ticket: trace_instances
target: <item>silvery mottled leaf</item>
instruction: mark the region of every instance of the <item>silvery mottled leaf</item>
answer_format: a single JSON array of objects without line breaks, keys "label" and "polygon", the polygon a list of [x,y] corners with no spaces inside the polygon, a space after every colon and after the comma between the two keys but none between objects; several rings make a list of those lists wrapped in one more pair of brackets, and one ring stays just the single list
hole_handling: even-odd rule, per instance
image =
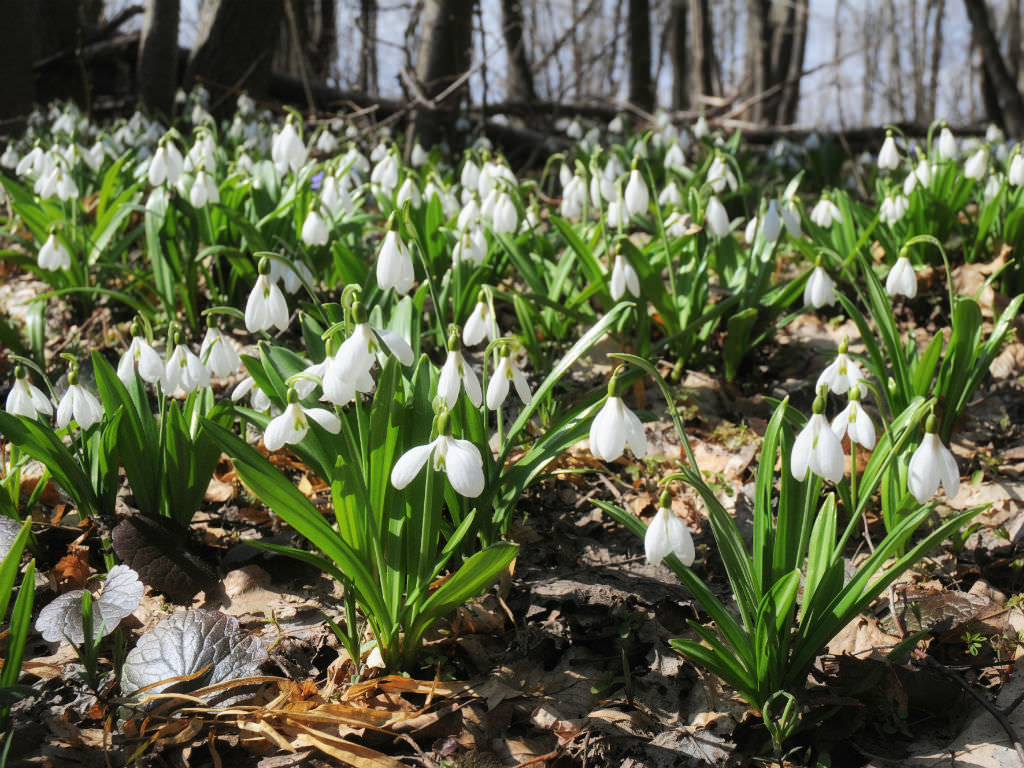
[{"label": "silvery mottled leaf", "polygon": [[[124,565],[116,565],[110,571],[104,583],[102,593],[93,600],[93,633],[95,641],[113,632],[122,620],[137,608],[144,592],[144,587],[135,571]],[[58,597],[41,610],[35,626],[46,642],[57,642],[66,638],[79,645],[84,639],[84,629],[81,615],[83,590],[74,590]]]},{"label": "silvery mottled leaf", "polygon": [[4,517],[0,517],[0,560],[6,557],[22,527],[22,524],[10,518]]},{"label": "silvery mottled leaf", "polygon": [[145,691],[145,695],[159,692],[174,686],[176,691],[187,691],[229,680],[256,675],[267,654],[259,639],[240,630],[237,619],[219,612],[203,610],[189,610],[172,615],[141,636],[135,648],[127,655],[122,672],[122,691],[127,697],[140,689],[171,678],[191,676],[208,667],[204,673],[187,681],[155,685]]}]

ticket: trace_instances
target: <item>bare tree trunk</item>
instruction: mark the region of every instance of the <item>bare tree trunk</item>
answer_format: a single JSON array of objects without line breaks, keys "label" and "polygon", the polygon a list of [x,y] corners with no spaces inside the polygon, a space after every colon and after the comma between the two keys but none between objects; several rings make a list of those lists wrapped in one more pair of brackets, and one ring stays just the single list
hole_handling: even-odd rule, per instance
[{"label": "bare tree trunk", "polygon": [[168,120],[172,117],[175,90],[177,85],[178,30],[180,11],[180,0],[146,0],[137,63],[137,77],[140,100],[150,111]]},{"label": "bare tree trunk", "polygon": [[283,18],[283,0],[203,0],[195,42],[189,58],[185,79],[187,84],[199,79],[211,92],[216,107],[218,100],[221,108],[215,111],[223,115],[234,107],[233,95],[246,91],[259,97],[265,94],[270,78],[272,60]]},{"label": "bare tree trunk", "polygon": [[648,112],[653,112],[655,104],[655,96],[651,72],[652,53],[651,48],[650,7],[649,0],[629,0],[628,18],[630,73],[629,102]]},{"label": "bare tree trunk", "polygon": [[501,0],[502,31],[506,49],[507,65],[506,88],[506,98],[511,101],[531,102],[536,100],[533,76],[524,32],[525,25],[522,0]]},{"label": "bare tree trunk", "polygon": [[30,0],[0,0],[0,17],[5,21],[0,27],[0,82],[4,82],[4,97],[0,99],[0,119],[25,118],[31,112],[35,98],[35,84],[33,68],[32,33],[32,14],[30,8]]},{"label": "bare tree trunk", "polygon": [[1017,89],[1015,80],[1011,76],[999,49],[997,40],[991,26],[984,0],[964,0],[972,30],[979,45],[988,86],[991,90],[986,99],[986,108],[989,113],[989,118],[1001,124],[1005,131],[1015,138],[1024,135],[1024,99]]},{"label": "bare tree trunk", "polygon": [[[299,78],[307,77],[313,85],[325,85],[335,59],[337,34],[335,0],[283,0],[283,5],[288,23],[282,26],[272,65],[273,71]],[[294,23],[295,34],[291,31]]]},{"label": "bare tree trunk", "polygon": [[929,76],[927,114],[930,120],[935,116],[937,107],[938,80],[943,48],[943,39],[945,8],[945,0],[929,0],[930,4],[934,6],[933,27],[931,45],[931,59],[929,67]]},{"label": "bare tree trunk", "polygon": [[719,92],[715,85],[716,64],[714,50],[714,35],[709,0],[690,0],[690,22],[692,30],[691,62],[691,92],[700,95],[712,95]]},{"label": "bare tree trunk", "polygon": [[669,19],[668,47],[672,68],[672,81],[671,104],[674,110],[687,110],[691,107],[690,92],[690,61],[687,28],[687,12],[688,0],[672,0]]},{"label": "bare tree trunk", "polygon": [[777,2],[772,10],[771,40],[769,80],[765,87],[778,90],[774,95],[764,101],[764,120],[774,124],[794,122],[799,102],[800,78],[803,68],[808,22],[808,0],[786,0],[786,2]]},{"label": "bare tree trunk", "polygon": [[887,0],[886,4],[888,37],[888,93],[890,109],[903,119],[906,114],[901,72],[898,23],[899,17],[896,12],[894,0]]},{"label": "bare tree trunk", "polygon": [[760,122],[765,116],[765,100],[756,98],[765,92],[770,83],[770,58],[769,45],[771,24],[769,0],[746,0],[746,45],[744,69],[744,86],[741,90],[744,96],[752,100],[749,106],[742,114],[743,118],[752,122]]},{"label": "bare tree trunk", "polygon": [[[420,19],[421,35],[418,55],[416,76],[427,99],[434,99],[453,86],[470,69],[472,52],[472,22],[475,0],[426,0]],[[415,136],[424,147],[439,142],[443,134],[453,135],[458,103],[468,92],[465,81],[433,109],[420,108],[414,111],[411,136]]]},{"label": "bare tree trunk", "polygon": [[359,89],[366,93],[377,94],[379,90],[377,51],[377,0],[360,0],[360,16],[361,46],[358,83]]}]

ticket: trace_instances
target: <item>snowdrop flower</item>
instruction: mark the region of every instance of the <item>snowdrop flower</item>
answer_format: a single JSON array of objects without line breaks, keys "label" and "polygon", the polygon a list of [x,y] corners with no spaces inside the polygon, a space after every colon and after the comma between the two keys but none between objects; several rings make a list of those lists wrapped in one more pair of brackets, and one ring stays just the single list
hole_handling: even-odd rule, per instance
[{"label": "snowdrop flower", "polygon": [[488,302],[482,299],[477,301],[473,311],[467,320],[463,330],[463,344],[468,347],[472,347],[481,343],[485,338],[489,341],[493,341],[497,337],[496,330],[496,322]]},{"label": "snowdrop flower", "polygon": [[510,196],[506,193],[501,193],[498,197],[494,205],[492,216],[492,229],[495,233],[514,234],[518,228],[519,218],[518,211]]},{"label": "snowdrop flower", "polygon": [[630,262],[620,253],[616,253],[610,281],[610,292],[613,300],[617,301],[623,297],[627,291],[635,298],[639,298],[640,294],[639,278],[636,271]]},{"label": "snowdrop flower", "polygon": [[895,140],[891,132],[888,132],[879,153],[877,165],[879,169],[884,171],[898,168],[900,164],[900,157]]},{"label": "snowdrop flower", "polygon": [[671,511],[669,494],[667,490],[662,496],[660,505],[645,534],[644,543],[646,560],[652,565],[657,566],[670,554],[675,554],[683,565],[690,566],[695,560],[695,549],[692,537],[686,524]]},{"label": "snowdrop flower", "polygon": [[823,196],[815,205],[811,212],[810,217],[812,222],[824,228],[830,228],[833,222],[841,219],[841,213],[838,207],[827,197]]},{"label": "snowdrop flower", "polygon": [[970,156],[964,165],[964,177],[976,180],[983,178],[987,169],[988,157],[987,147],[983,146]]},{"label": "snowdrop flower", "polygon": [[577,141],[583,137],[583,129],[579,119],[580,118],[576,118],[570,122],[566,129],[566,136],[572,140]]},{"label": "snowdrop flower", "polygon": [[674,205],[678,206],[682,204],[682,195],[677,185],[674,181],[670,181],[665,187],[658,197],[658,204],[663,208]]},{"label": "snowdrop flower", "polygon": [[906,197],[901,194],[890,194],[881,203],[879,216],[881,221],[891,226],[895,224],[903,218],[909,207],[909,203]]},{"label": "snowdrop flower", "polygon": [[413,208],[421,206],[421,197],[418,189],[412,177],[408,176],[400,187],[396,196],[395,203],[397,208],[401,208],[408,202]]},{"label": "snowdrop flower", "polygon": [[941,441],[936,432],[936,421],[934,415],[929,415],[926,424],[926,433],[920,445],[911,457],[908,468],[908,488],[920,505],[924,504],[935,495],[941,482],[947,498],[954,498],[959,491],[960,479],[959,470],[955,458],[952,453]]},{"label": "snowdrop flower", "polygon": [[796,480],[804,482],[809,471],[834,483],[838,483],[844,475],[844,456],[840,440],[832,430],[824,415],[825,399],[820,395],[816,398],[813,408],[814,412],[794,442],[791,458],[791,473]]},{"label": "snowdrop flower", "polygon": [[625,209],[629,217],[638,216],[647,212],[649,207],[650,197],[646,183],[638,169],[634,168],[631,172],[625,190]]},{"label": "snowdrop flower", "polygon": [[903,295],[910,299],[916,298],[918,287],[916,273],[908,257],[901,255],[891,269],[887,277],[885,285],[886,292],[891,296]]},{"label": "snowdrop flower", "polygon": [[278,133],[274,135],[271,147],[271,158],[278,172],[284,174],[289,171],[297,172],[305,165],[307,157],[307,150],[294,125],[293,121],[289,118]]},{"label": "snowdrop flower", "polygon": [[304,281],[310,285],[315,284],[315,277],[306,263],[300,260],[286,260],[282,258],[274,258],[270,264],[269,275],[272,282],[280,282],[284,292],[289,294],[293,294],[303,287]]},{"label": "snowdrop flower", "polygon": [[77,365],[73,365],[68,375],[69,386],[58,404],[56,415],[56,424],[58,428],[62,429],[67,427],[73,417],[80,429],[84,431],[100,421],[103,415],[103,409],[99,400],[90,392],[78,382]]},{"label": "snowdrop flower", "polygon": [[293,388],[288,391],[288,403],[283,412],[269,423],[264,434],[264,446],[271,452],[278,450],[287,444],[296,444],[302,441],[309,429],[310,418],[331,434],[338,434],[341,430],[341,423],[336,414],[324,408],[305,408],[298,403],[299,397]]},{"label": "snowdrop flower", "polygon": [[476,189],[479,183],[480,175],[480,168],[475,164],[471,158],[467,157],[460,173],[460,183],[462,187],[468,190]]},{"label": "snowdrop flower", "polygon": [[437,394],[444,399],[449,409],[455,406],[460,390],[464,389],[472,405],[479,407],[483,400],[483,395],[480,381],[470,365],[466,362],[459,347],[458,333],[453,331],[452,335],[449,339],[449,351],[445,362],[440,371],[437,388]]},{"label": "snowdrop flower", "polygon": [[582,178],[574,175],[564,187],[560,208],[560,215],[564,218],[571,220],[576,220],[582,217],[586,196],[586,184]]},{"label": "snowdrop flower", "polygon": [[624,223],[624,201],[621,196],[617,196],[616,199],[610,200],[607,207],[605,218],[607,226],[611,228],[617,228]]},{"label": "snowdrop flower", "polygon": [[308,213],[303,223],[301,230],[301,237],[304,243],[308,246],[320,246],[327,245],[329,234],[327,226],[319,212],[314,207]]},{"label": "snowdrop flower", "polygon": [[395,230],[389,229],[385,236],[379,251],[376,269],[376,274],[379,287],[383,292],[393,287],[397,293],[401,295],[407,294],[412,288],[415,279],[414,268],[411,256],[407,248]]},{"label": "snowdrop flower", "polygon": [[0,166],[9,169],[14,169],[19,164],[19,156],[14,148],[13,144],[8,144],[4,152],[0,157]]},{"label": "snowdrop flower", "polygon": [[752,245],[756,237],[759,222],[757,217],[752,217],[748,222],[744,229],[744,240],[748,245]]},{"label": "snowdrop flower", "polygon": [[848,339],[844,337],[840,345],[838,353],[834,361],[826,367],[817,380],[815,389],[820,390],[821,386],[826,386],[830,392],[837,394],[843,394],[849,391],[864,377],[857,363],[848,356]]},{"label": "snowdrop flower", "polygon": [[117,368],[118,378],[127,386],[132,382],[136,369],[141,379],[150,384],[155,384],[162,381],[164,373],[164,363],[160,356],[141,334],[137,324],[133,331],[133,338],[128,348],[121,358]]},{"label": "snowdrop flower", "polygon": [[918,180],[923,187],[930,187],[933,176],[933,168],[929,163],[926,157],[922,157],[915,168],[912,175]]},{"label": "snowdrop flower", "polygon": [[998,196],[1002,188],[1002,174],[995,173],[988,176],[983,192],[983,202],[988,203]]},{"label": "snowdrop flower", "polygon": [[1008,181],[1011,186],[1018,186],[1024,184],[1024,156],[1019,151],[1013,155],[1008,172]]},{"label": "snowdrop flower", "polygon": [[250,402],[253,409],[259,412],[264,412],[271,408],[272,404],[269,397],[258,387],[255,384],[255,380],[250,376],[246,376],[232,389],[231,396],[232,401],[237,402],[247,395],[250,395]]},{"label": "snowdrop flower", "polygon": [[837,300],[834,289],[834,283],[822,266],[817,265],[811,274],[805,286],[803,297],[804,305],[819,309],[827,304],[834,304]]},{"label": "snowdrop flower", "polygon": [[219,203],[220,200],[218,187],[211,176],[204,170],[200,170],[196,175],[189,193],[189,197],[191,205],[196,208],[200,208],[204,207],[209,203]]},{"label": "snowdrop flower", "polygon": [[533,397],[525,374],[512,362],[507,350],[504,350],[488,384],[486,395],[486,403],[489,410],[497,410],[504,402],[508,395],[511,381],[517,394],[524,405],[528,405]]},{"label": "snowdrop flower", "polygon": [[876,433],[872,420],[860,405],[859,387],[855,386],[850,390],[849,401],[845,409],[834,418],[831,428],[836,437],[841,441],[845,435],[849,434],[851,442],[858,444],[868,450],[873,449],[876,441]]},{"label": "snowdrop flower", "polygon": [[165,183],[169,186],[175,186],[179,183],[184,172],[184,161],[180,152],[174,143],[166,139],[161,142],[153,156],[148,169],[148,178],[151,186],[159,186]]},{"label": "snowdrop flower", "polygon": [[957,143],[955,138],[948,126],[944,125],[941,130],[938,142],[938,155],[941,160],[955,160],[958,154]]},{"label": "snowdrop flower", "polygon": [[617,372],[609,383],[607,400],[592,423],[589,438],[591,453],[597,458],[610,462],[617,460],[623,453],[628,446],[637,458],[645,458],[647,449],[647,443],[643,426],[638,417],[623,403],[622,398],[615,394],[617,379]]},{"label": "snowdrop flower", "polygon": [[260,264],[260,272],[253,289],[248,298],[245,311],[245,323],[247,330],[251,333],[268,330],[272,327],[276,327],[280,330],[285,330],[288,326],[289,313],[284,295],[279,287],[269,277],[270,266],[265,258]]},{"label": "snowdrop flower", "polygon": [[625,126],[623,117],[621,115],[617,115],[608,123],[608,131],[613,134],[621,134],[624,130]]},{"label": "snowdrop flower", "polygon": [[777,204],[775,200],[771,200],[762,221],[761,228],[762,235],[765,241],[769,243],[775,243],[781,233],[782,223]]},{"label": "snowdrop flower", "polygon": [[412,448],[400,457],[393,468],[391,475],[391,484],[400,490],[408,486],[428,462],[431,458],[433,471],[443,471],[456,492],[467,498],[476,498],[483,492],[485,485],[482,457],[478,448],[471,441],[450,437],[447,413],[442,413],[438,418],[438,437],[430,443]]},{"label": "snowdrop flower", "polygon": [[358,301],[352,306],[357,323],[349,337],[344,341],[336,354],[325,362],[322,369],[323,399],[341,406],[354,399],[356,392],[370,392],[374,386],[370,373],[379,351],[385,347],[403,366],[411,366],[414,361],[414,354],[408,342],[396,332],[370,326],[366,320],[365,312]]},{"label": "snowdrop flower", "polygon": [[317,151],[326,155],[332,155],[337,152],[339,144],[338,139],[329,131],[325,130],[319,134],[315,143]]},{"label": "snowdrop flower", "polygon": [[665,229],[669,236],[673,238],[678,238],[692,233],[693,221],[689,213],[677,211],[673,211],[664,222]]},{"label": "snowdrop flower", "polygon": [[49,237],[39,250],[37,262],[40,268],[50,270],[66,270],[71,268],[71,258],[70,254],[62,242],[58,240],[54,232],[50,232]]},{"label": "snowdrop flower", "polygon": [[199,356],[201,360],[214,375],[220,378],[224,378],[237,372],[241,366],[241,359],[231,341],[217,328],[210,325],[202,342]]},{"label": "snowdrop flower", "polygon": [[163,385],[165,392],[169,394],[183,393],[187,394],[210,383],[210,371],[205,367],[200,359],[184,343],[178,342],[165,366]]},{"label": "snowdrop flower", "polygon": [[26,373],[21,366],[16,366],[14,371],[15,381],[6,399],[5,410],[12,415],[21,416],[31,419],[36,419],[38,415],[51,416],[53,412],[53,407],[48,397],[37,387],[30,382]]},{"label": "snowdrop flower", "polygon": [[465,231],[458,237],[452,253],[452,261],[455,265],[465,260],[476,266],[483,263],[487,254],[487,242],[482,230],[475,228],[471,231]]},{"label": "snowdrop flower", "polygon": [[375,165],[371,173],[371,183],[381,191],[385,196],[390,196],[398,184],[399,176],[399,168],[397,160],[393,154],[388,153]]},{"label": "snowdrop flower", "polygon": [[666,152],[664,160],[664,165],[666,169],[685,170],[685,157],[683,151],[678,142],[673,142]]},{"label": "snowdrop flower", "polygon": [[703,114],[701,114],[693,127],[693,135],[698,141],[706,137],[710,134],[710,128],[708,122]]},{"label": "snowdrop flower", "polygon": [[705,225],[709,232],[713,235],[720,238],[725,237],[730,233],[730,223],[729,218],[724,206],[714,194],[708,200],[705,212]]},{"label": "snowdrop flower", "polygon": [[722,193],[727,185],[730,189],[735,190],[738,184],[734,174],[728,164],[720,155],[716,155],[709,166],[706,179],[716,194]]}]

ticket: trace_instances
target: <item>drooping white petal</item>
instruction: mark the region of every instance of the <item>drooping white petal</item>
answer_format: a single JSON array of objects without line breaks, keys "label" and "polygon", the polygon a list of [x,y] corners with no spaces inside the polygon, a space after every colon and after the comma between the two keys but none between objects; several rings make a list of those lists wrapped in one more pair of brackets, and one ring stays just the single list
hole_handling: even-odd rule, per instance
[{"label": "drooping white petal", "polygon": [[446,441],[444,460],[445,471],[451,485],[459,494],[468,498],[476,498],[483,492],[485,485],[485,480],[481,455],[478,449],[471,441],[453,438],[442,437],[437,439]]},{"label": "drooping white petal", "polygon": [[921,444],[912,456],[908,466],[908,488],[918,502],[924,504],[935,495],[939,486],[942,460],[937,451],[938,436],[933,433],[927,433],[924,437]]},{"label": "drooping white petal", "polygon": [[487,408],[491,410],[496,410],[504,403],[509,391],[510,376],[509,369],[509,357],[502,357],[498,365],[495,369],[488,384],[486,395],[486,400]]},{"label": "drooping white petal", "polygon": [[308,430],[308,422],[302,409],[297,403],[290,403],[279,416],[275,417],[268,425],[264,435],[264,444],[268,451],[274,452],[287,444],[294,444],[302,441]]},{"label": "drooping white petal", "polygon": [[437,388],[437,396],[442,397],[445,401],[449,409],[454,408],[461,385],[458,367],[458,359],[455,352],[450,351],[440,371]]},{"label": "drooping white petal", "polygon": [[409,485],[422,469],[441,438],[425,445],[413,447],[400,457],[393,468],[390,479],[393,486],[400,490]]},{"label": "drooping white petal", "polygon": [[312,419],[329,433],[338,434],[341,429],[341,424],[337,415],[332,411],[322,408],[309,408],[303,409],[307,417]]},{"label": "drooping white petal", "polygon": [[373,328],[374,332],[378,335],[394,357],[404,366],[411,366],[414,361],[414,356],[413,351],[408,341],[399,334],[393,331],[387,329]]}]

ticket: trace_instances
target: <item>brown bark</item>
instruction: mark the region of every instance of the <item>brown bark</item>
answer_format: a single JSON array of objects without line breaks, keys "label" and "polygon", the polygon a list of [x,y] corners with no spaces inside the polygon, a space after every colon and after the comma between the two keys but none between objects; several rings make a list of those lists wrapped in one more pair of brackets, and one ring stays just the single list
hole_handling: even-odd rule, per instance
[{"label": "brown bark", "polygon": [[169,120],[172,115],[177,80],[178,32],[180,9],[180,0],[146,0],[145,11],[139,45],[137,69],[137,78],[140,100],[151,112]]},{"label": "brown bark", "polygon": [[0,0],[0,17],[5,21],[0,27],[0,82],[4,82],[4,97],[0,99],[0,119],[20,118],[30,114],[35,98],[35,84],[33,68],[31,0]]},{"label": "brown bark", "polygon": [[651,49],[650,8],[649,0],[629,0],[628,18],[630,74],[629,102],[648,112],[653,112],[655,104],[655,95],[651,71],[652,54]]},{"label": "brown bark", "polygon": [[769,0],[746,0],[746,42],[743,95],[751,100],[750,105],[740,117],[751,122],[761,122],[765,115],[765,100],[757,98],[770,87],[770,39],[771,33],[770,6]]},{"label": "brown bark", "polygon": [[322,84],[327,82],[335,59],[337,32],[335,0],[282,0],[287,23],[281,26],[272,66],[275,71],[302,78],[304,71],[311,83]]},{"label": "brown bark", "polygon": [[377,54],[377,0],[360,0],[360,22],[361,42],[359,66],[358,86],[363,92],[376,94],[379,90]]},{"label": "brown bark", "polygon": [[667,46],[672,67],[672,80],[671,105],[674,110],[686,110],[690,108],[691,67],[687,31],[687,10],[688,0],[672,0],[668,25]]},{"label": "brown bark", "polygon": [[769,69],[767,88],[777,89],[777,93],[765,100],[763,117],[767,122],[789,124],[795,122],[800,92],[800,75],[803,69],[808,20],[808,0],[788,0],[784,2],[777,2],[772,10],[771,23],[771,47],[768,65]]},{"label": "brown bark", "polygon": [[209,89],[221,115],[234,108],[233,96],[243,91],[247,91],[258,98],[265,94],[270,79],[272,58],[283,21],[283,0],[203,0],[195,42],[189,58],[185,79],[187,84],[199,80]]},{"label": "brown bark", "polygon": [[471,62],[472,38],[472,22],[475,0],[425,0],[420,21],[421,36],[418,54],[416,76],[425,97],[432,101],[455,86],[454,91],[449,92],[443,102],[424,105],[413,114],[413,129],[409,136],[415,135],[424,147],[438,142],[443,134],[453,134],[457,104],[469,92],[465,82],[455,85],[469,69]]},{"label": "brown bark", "polygon": [[531,70],[525,36],[525,25],[522,0],[501,0],[503,38],[506,46],[507,64],[506,98],[511,101],[521,101],[528,102],[536,99],[532,70]]},{"label": "brown bark", "polygon": [[[1024,101],[1012,77],[1000,52],[997,40],[991,26],[984,0],[964,0],[970,23],[980,49],[984,68],[991,91],[986,107],[989,112],[989,118],[999,123],[1007,133],[1014,137],[1024,136]],[[992,94],[999,103],[993,103]]]}]

